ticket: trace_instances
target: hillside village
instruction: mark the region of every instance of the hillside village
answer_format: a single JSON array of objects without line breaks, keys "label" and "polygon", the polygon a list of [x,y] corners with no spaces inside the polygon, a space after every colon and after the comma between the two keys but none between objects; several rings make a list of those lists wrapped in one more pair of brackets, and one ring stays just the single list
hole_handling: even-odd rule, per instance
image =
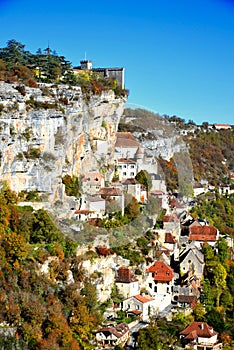
[{"label": "hillside village", "polygon": [[[124,68],[92,68],[91,61],[84,61],[73,70],[56,56],[25,53],[22,46],[13,40],[7,49],[1,49],[0,117],[1,121],[0,166],[0,263],[0,298],[2,306],[0,312],[0,347],[9,346],[13,349],[33,350],[64,349],[81,350],[100,349],[125,350],[138,349],[166,349],[233,350],[233,295],[234,291],[233,268],[233,173],[230,173],[230,183],[211,184],[198,173],[195,178],[181,153],[188,150],[188,145],[182,141],[181,135],[195,134],[199,128],[191,124],[188,130],[180,131],[178,141],[176,128],[179,118],[162,118],[163,128],[158,124],[154,131],[145,115],[140,129],[135,128],[135,119],[130,116],[133,125],[125,125],[125,130],[117,130],[127,97],[127,92],[124,88]],[[171,191],[162,173],[158,158],[163,155],[168,162],[174,153],[178,154],[178,175],[186,180],[181,187],[190,191]],[[13,44],[23,56],[28,70],[22,65],[19,71],[7,66],[8,52]],[[213,126],[206,125],[202,134],[204,141],[209,129],[222,130],[232,133],[232,125],[217,124]],[[48,71],[45,62],[52,60],[61,70],[59,75]],[[224,213],[227,224],[221,231],[213,222]],[[32,57],[38,67],[34,73],[29,68]],[[225,175],[233,165],[224,160]],[[208,210],[215,209],[214,218],[208,215]],[[205,202],[207,212],[202,209]],[[230,158],[231,148],[226,158]]]},{"label": "hillside village", "polygon": [[[205,264],[202,248],[204,243],[214,248],[220,237],[219,230],[205,220],[195,219],[188,213],[195,200],[185,201],[167,193],[165,182],[157,172],[157,165],[154,159],[145,155],[142,147],[130,132],[118,132],[114,151],[115,169],[113,177],[114,181],[105,178],[105,174],[94,171],[86,174],[82,181],[82,192],[79,209],[74,210],[74,216],[80,223],[82,228],[82,222],[88,222],[92,225],[97,225],[107,216],[114,220],[113,211],[107,214],[111,202],[116,204],[115,210],[124,215],[125,203],[124,196],[129,195],[133,196],[142,206],[150,198],[156,199],[160,208],[157,214],[161,213],[162,217],[161,227],[151,226],[147,232],[149,239],[141,243],[147,246],[147,253],[146,262],[142,262],[137,267],[131,264],[128,259],[122,259],[111,250],[107,240],[104,245],[89,245],[89,251],[97,251],[99,258],[92,263],[82,264],[88,274],[98,271],[103,275],[96,282],[99,300],[104,303],[111,298],[114,285],[120,301],[111,305],[106,309],[104,326],[96,333],[97,349],[113,349],[118,345],[124,346],[128,341],[131,329],[139,322],[149,322],[153,318],[164,317],[168,320],[172,320],[173,316],[181,312],[186,316],[190,315],[200,300]],[[184,342],[184,346],[195,349],[221,349],[222,345],[217,339],[217,333],[209,325],[195,322],[188,334],[193,335]],[[136,180],[136,176],[141,170],[149,172],[152,180],[152,187],[148,192],[146,187]],[[118,312],[123,312],[127,318],[134,320],[129,326],[125,323],[121,324],[115,324],[115,319],[118,319]],[[205,338],[197,336],[197,332],[193,331],[193,327],[209,329]],[[194,186],[194,198],[205,191],[204,187],[200,191]],[[231,250],[233,246],[232,239],[227,239],[228,244]],[[139,252],[141,247],[135,247]],[[220,190],[220,194],[226,193]]]}]

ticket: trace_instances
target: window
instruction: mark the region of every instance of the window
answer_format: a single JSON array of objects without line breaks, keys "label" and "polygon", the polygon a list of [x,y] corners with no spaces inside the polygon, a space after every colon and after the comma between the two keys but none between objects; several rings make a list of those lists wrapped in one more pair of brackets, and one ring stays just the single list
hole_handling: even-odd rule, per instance
[{"label": "window", "polygon": [[128,174],[125,172],[123,172],[123,175],[126,176]]},{"label": "window", "polygon": [[131,165],[130,167],[131,169],[135,168],[135,165]]},{"label": "window", "polygon": [[134,176],[134,172],[130,172],[130,176]]},{"label": "window", "polygon": [[153,289],[152,288],[152,283],[149,283],[149,288]]},{"label": "window", "polygon": [[154,287],[154,292],[157,292],[157,286]]}]

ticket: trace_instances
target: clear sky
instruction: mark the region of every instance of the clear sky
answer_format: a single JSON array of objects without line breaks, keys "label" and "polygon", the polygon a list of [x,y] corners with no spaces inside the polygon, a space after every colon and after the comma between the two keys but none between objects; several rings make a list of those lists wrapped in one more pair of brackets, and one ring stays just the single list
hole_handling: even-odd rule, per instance
[{"label": "clear sky", "polygon": [[109,0],[96,1],[92,0],[0,0],[0,47],[5,47],[8,40],[14,39],[24,44],[26,50],[35,53],[38,48],[45,49],[49,44],[52,50],[56,50],[59,55],[63,55],[75,65],[79,65],[80,59],[86,58],[92,60],[94,67],[126,67],[126,88],[130,89],[129,105],[143,107],[162,114],[176,115],[187,120],[192,119],[198,124],[207,121],[211,123],[229,123],[234,124],[234,1],[222,0],[146,0],[142,1],[122,0],[115,1]]}]

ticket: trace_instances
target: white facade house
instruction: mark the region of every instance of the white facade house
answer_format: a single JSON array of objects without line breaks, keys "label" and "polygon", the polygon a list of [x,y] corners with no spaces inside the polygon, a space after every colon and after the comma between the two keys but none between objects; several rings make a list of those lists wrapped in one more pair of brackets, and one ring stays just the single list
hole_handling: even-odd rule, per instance
[{"label": "white facade house", "polygon": [[96,217],[103,217],[103,216],[105,213],[106,208],[105,203],[106,203],[104,199],[99,196],[90,196],[86,198],[87,205],[87,209],[91,211],[94,211],[96,215]]},{"label": "white facade house", "polygon": [[162,261],[155,261],[153,265],[146,269],[146,287],[149,292],[155,299],[155,307],[159,312],[164,310],[171,302],[172,298],[172,294],[174,282],[174,272],[172,268]]},{"label": "white facade house", "polygon": [[154,298],[149,296],[150,295],[141,295],[139,294],[124,300],[121,304],[123,310],[126,311],[129,315],[132,314],[138,315],[143,321],[147,321],[149,319],[150,315],[154,315],[155,313],[155,300]]},{"label": "white facade house", "polygon": [[135,178],[135,177],[137,173],[137,169],[136,162],[132,160],[123,158],[119,158],[117,162],[117,166],[118,170],[119,180],[121,181],[124,179]]}]

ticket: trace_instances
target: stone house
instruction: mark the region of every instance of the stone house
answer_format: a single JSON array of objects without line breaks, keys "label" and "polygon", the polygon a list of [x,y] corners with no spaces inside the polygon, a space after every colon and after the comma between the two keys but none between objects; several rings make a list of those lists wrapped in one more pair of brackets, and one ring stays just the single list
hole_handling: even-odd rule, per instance
[{"label": "stone house", "polygon": [[130,334],[128,325],[125,323],[121,323],[115,326],[107,326],[102,328],[98,331],[96,333],[96,340],[98,344],[103,348],[101,349],[114,349],[117,345],[124,346],[128,340]]},{"label": "stone house", "polygon": [[84,194],[93,195],[97,194],[100,189],[101,188],[105,186],[104,176],[102,174],[95,172],[88,172],[90,173],[86,173],[84,178],[82,180],[82,191]]},{"label": "stone house", "polygon": [[160,311],[164,310],[171,302],[174,282],[174,272],[172,268],[163,261],[155,261],[153,265],[146,269],[146,280],[145,284],[146,288],[152,296],[156,298],[155,304],[156,310]]},{"label": "stone house", "polygon": [[98,193],[106,202],[106,210],[109,204],[108,212],[111,212],[111,205],[112,203],[115,207],[112,211],[116,212],[118,210],[122,212],[122,215],[124,215],[124,195],[121,189],[114,187],[104,187],[100,189]]},{"label": "stone house", "polygon": [[127,311],[127,315],[131,315],[133,314],[138,315],[138,316],[141,320],[146,321],[149,319],[150,315],[154,315],[156,311],[155,304],[155,299],[147,294],[143,295],[138,294],[138,295],[133,296],[124,300],[121,304],[122,310]]},{"label": "stone house", "polygon": [[179,264],[180,274],[186,275],[185,274],[195,275],[200,281],[202,277],[205,265],[203,253],[199,250],[194,242],[192,242],[180,252],[179,257]]},{"label": "stone house", "polygon": [[218,342],[218,333],[210,326],[205,322],[192,322],[191,324],[187,326],[184,330],[180,332],[180,338],[185,348],[187,348],[197,350],[217,350],[222,349],[222,344]]},{"label": "stone house", "polygon": [[121,267],[118,270],[118,275],[116,279],[116,286],[120,294],[121,294],[126,298],[136,295],[139,293],[139,284],[138,280],[133,273],[129,268]]},{"label": "stone house", "polygon": [[[122,181],[122,185],[124,192],[125,192],[132,195],[132,196],[136,198],[139,203],[141,200],[141,185],[136,179],[132,178],[125,179],[127,180]],[[144,199],[144,196],[143,197]]]}]

